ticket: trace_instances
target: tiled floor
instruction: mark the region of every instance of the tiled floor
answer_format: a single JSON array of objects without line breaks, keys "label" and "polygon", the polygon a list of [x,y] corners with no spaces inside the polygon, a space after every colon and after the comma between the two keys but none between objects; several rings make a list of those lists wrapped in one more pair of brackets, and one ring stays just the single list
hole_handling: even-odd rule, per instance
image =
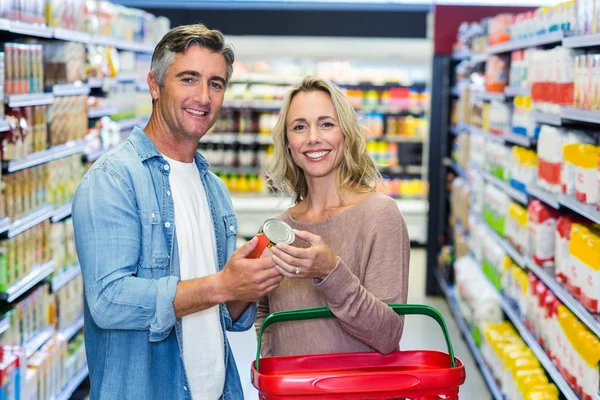
[{"label": "tiled floor", "polygon": [[[467,379],[460,391],[460,400],[489,400],[491,396],[451,314],[444,298],[425,297],[425,280],[426,254],[424,249],[414,249],[411,254],[411,261],[409,287],[409,303],[429,304],[439,310],[445,318],[450,334],[456,356],[462,360],[465,365],[467,375]],[[407,316],[401,344],[401,349],[434,349],[446,351],[443,336],[437,324],[432,320],[426,317],[416,316]],[[254,330],[245,332],[228,334],[238,366],[245,393],[245,399],[257,399],[257,394],[250,381],[250,366],[255,357],[256,349],[256,336]]]}]

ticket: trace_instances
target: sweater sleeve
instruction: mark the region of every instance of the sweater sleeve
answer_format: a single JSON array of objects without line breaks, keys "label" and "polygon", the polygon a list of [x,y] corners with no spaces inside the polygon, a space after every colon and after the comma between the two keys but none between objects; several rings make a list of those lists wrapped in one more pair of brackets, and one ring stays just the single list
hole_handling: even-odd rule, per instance
[{"label": "sweater sleeve", "polygon": [[[410,244],[405,222],[394,202],[393,208],[386,207],[377,214],[366,226],[370,227],[364,242],[369,248],[366,252],[363,283],[351,272],[342,259],[334,270],[324,280],[312,282],[325,297],[330,308],[345,330],[384,355],[398,349],[405,318],[396,314],[387,304],[403,304],[407,302]],[[358,248],[354,251],[366,251]]]}]

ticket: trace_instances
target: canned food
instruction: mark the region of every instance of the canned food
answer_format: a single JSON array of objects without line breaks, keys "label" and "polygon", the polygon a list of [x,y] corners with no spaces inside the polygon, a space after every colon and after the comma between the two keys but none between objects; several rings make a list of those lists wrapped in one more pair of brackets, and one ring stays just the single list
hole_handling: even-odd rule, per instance
[{"label": "canned food", "polygon": [[265,220],[257,235],[258,243],[255,248],[248,256],[248,258],[260,258],[265,249],[274,246],[278,243],[282,243],[289,244],[293,243],[295,239],[295,235],[292,228],[286,222],[273,218]]}]

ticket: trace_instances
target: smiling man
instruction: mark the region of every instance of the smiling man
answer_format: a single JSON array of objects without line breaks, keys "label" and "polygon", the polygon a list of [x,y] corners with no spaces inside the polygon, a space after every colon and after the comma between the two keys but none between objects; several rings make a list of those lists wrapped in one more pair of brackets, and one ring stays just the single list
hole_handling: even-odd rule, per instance
[{"label": "smiling man", "polygon": [[256,301],[278,287],[282,277],[271,258],[248,259],[247,255],[256,247],[256,237],[235,252],[237,224],[229,195],[223,183],[208,170],[209,164],[196,150],[199,141],[214,123],[221,109],[227,82],[231,77],[234,54],[220,32],[199,24],[179,27],[167,33],[155,49],[148,78],[153,104],[151,119],[143,131],[136,127],[125,142],[96,162],[79,185],[73,204],[75,239],[85,287],[85,338],[91,385],[91,399],[208,399],[238,400],[243,397],[237,369],[224,330],[238,331],[250,329],[256,316]]}]

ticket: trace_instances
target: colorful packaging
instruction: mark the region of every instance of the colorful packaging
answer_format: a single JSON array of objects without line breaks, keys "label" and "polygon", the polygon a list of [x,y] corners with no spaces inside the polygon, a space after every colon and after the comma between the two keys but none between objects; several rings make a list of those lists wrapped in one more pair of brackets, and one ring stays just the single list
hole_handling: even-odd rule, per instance
[{"label": "colorful packaging", "polygon": [[528,215],[527,210],[522,206],[516,203],[510,203],[508,213],[505,225],[505,235],[508,241],[522,254],[528,254],[528,226],[527,228]]},{"label": "colorful packaging", "polygon": [[556,226],[556,221],[559,215],[557,211],[547,206],[539,200],[534,200],[529,203],[528,210],[528,225],[530,242],[529,247],[534,262],[542,267],[549,268],[553,267],[554,261],[554,241]]},{"label": "colorful packaging", "polygon": [[559,128],[543,125],[541,129],[537,147],[538,161],[538,175],[537,184],[542,188],[552,193],[559,193],[561,190],[561,171],[563,159],[562,153],[563,141],[562,133]]},{"label": "colorful packaging", "polygon": [[585,204],[591,204],[596,205],[598,198],[598,167],[600,156],[600,147],[584,144],[579,146],[578,145],[578,150],[574,163],[576,172],[575,195],[577,199]]}]

